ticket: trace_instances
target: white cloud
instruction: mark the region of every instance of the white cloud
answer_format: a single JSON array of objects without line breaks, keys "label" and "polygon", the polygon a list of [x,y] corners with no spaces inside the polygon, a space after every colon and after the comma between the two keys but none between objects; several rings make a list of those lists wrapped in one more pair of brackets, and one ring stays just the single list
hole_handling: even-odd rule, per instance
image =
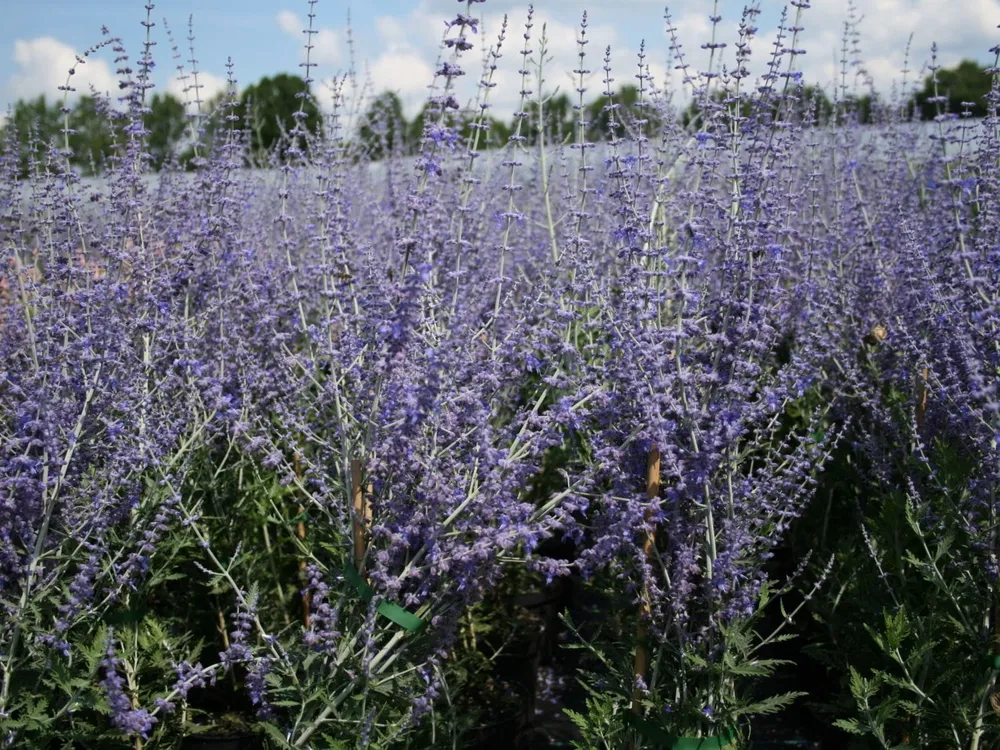
[{"label": "white cloud", "polygon": [[[887,94],[900,79],[907,38],[914,33],[910,62],[910,85],[919,80],[933,40],[939,43],[939,64],[952,66],[965,56],[988,60],[987,49],[996,43],[996,26],[1000,21],[999,0],[946,0],[857,0],[858,13],[863,15],[861,49],[866,69],[875,79],[877,88]],[[674,61],[669,58],[670,41],[662,14],[662,0],[597,1],[588,16],[586,101],[594,99],[604,91],[603,59],[606,47],[611,46],[613,88],[635,83],[636,57],[641,37],[646,39],[646,61],[660,89],[667,80],[676,104],[683,107],[688,99]],[[419,110],[431,81],[446,12],[444,0],[420,0],[404,15],[385,15],[374,19],[380,51],[367,63],[375,93],[386,88],[400,92],[408,118]],[[485,6],[479,34],[471,38],[475,46],[460,61],[467,74],[457,81],[456,96],[464,103],[473,98],[480,75],[482,46],[495,44],[505,10],[508,20],[507,34],[490,98],[494,115],[507,120],[519,101],[521,57],[527,0],[493,0]],[[545,91],[558,89],[576,99],[577,40],[582,5],[576,0],[546,0],[535,13],[530,46],[536,53],[543,24],[547,29],[549,61],[545,71]],[[816,0],[803,16],[805,30],[796,46],[808,50],[795,61],[808,82],[830,89],[840,66],[836,62],[848,8],[839,0]],[[713,35],[709,15],[712,4],[699,0],[676,0],[671,3],[672,20],[691,75],[706,69],[710,52],[702,47]],[[756,76],[763,73],[772,50],[777,17],[783,1],[764,0],[749,70]],[[717,28],[717,41],[728,44],[722,53],[725,66],[733,68],[740,12],[746,0],[719,0],[722,21]],[[528,88],[536,88],[533,71]]]},{"label": "white cloud", "polygon": [[[407,117],[418,112],[428,94],[427,88],[433,79],[433,65],[444,30],[441,18],[420,5],[404,17],[384,16],[376,18],[376,25],[383,51],[370,65],[370,73],[375,92],[389,89],[400,94]],[[530,48],[537,50],[543,23],[546,31],[548,55],[554,58],[545,67],[545,90],[572,93],[577,84],[567,72],[576,67],[577,28],[547,13],[535,11]],[[489,94],[495,116],[507,119],[517,107],[520,96],[520,57],[527,6],[516,6],[509,9],[506,40],[501,51],[503,56],[492,80],[496,85]],[[477,34],[469,37],[475,46],[464,55],[460,63],[466,74],[456,82],[456,96],[463,102],[473,99],[481,75],[483,46],[494,47],[502,25],[503,13],[491,13],[484,16]],[[620,41],[613,25],[593,23],[588,30],[588,52],[592,60],[591,68],[599,72],[601,66],[595,54],[599,46],[602,56],[604,45],[613,45],[616,66],[629,65],[628,77],[634,74],[634,54],[619,48]],[[602,90],[601,75],[592,75],[588,84],[594,97]],[[535,88],[532,74],[528,88]]]},{"label": "white cloud", "polygon": [[405,24],[402,19],[392,16],[380,16],[375,19],[376,29],[382,41],[390,51],[396,51],[410,47],[409,35]]},{"label": "white cloud", "polygon": [[69,82],[76,90],[75,96],[89,93],[91,86],[100,94],[118,92],[118,81],[106,60],[90,55],[82,65],[76,62],[76,53],[72,47],[50,36],[44,36],[28,40],[16,39],[14,44],[13,60],[17,69],[7,80],[3,91],[11,101],[23,98],[33,98],[43,93],[50,101],[59,99],[63,96],[58,87],[66,84],[68,72],[73,67],[76,71]]},{"label": "white cloud", "polygon": [[[205,103],[219,93],[226,90],[227,82],[225,78],[203,71],[198,72],[199,98]],[[189,107],[194,108],[195,93],[193,89],[194,81],[193,77],[189,74],[184,82],[176,74],[167,83],[165,90],[182,102],[187,103]]]},{"label": "white cloud", "polygon": [[[319,27],[312,36],[312,48],[310,58],[313,63],[320,65],[335,65],[340,63],[342,58],[340,37],[337,31],[328,27]],[[287,10],[281,10],[276,16],[277,25],[285,34],[298,40],[305,46],[307,36],[304,31],[308,25],[296,14]],[[305,50],[303,45],[302,56],[304,60]]]},{"label": "white cloud", "polygon": [[396,92],[399,96],[407,116],[413,116],[421,107],[428,94],[428,87],[433,78],[433,68],[424,58],[415,52],[399,51],[383,53],[371,65],[369,71],[375,93],[387,90]]},{"label": "white cloud", "polygon": [[291,35],[298,35],[302,33],[303,27],[301,22],[296,14],[287,10],[282,10],[277,14],[276,18],[279,28],[285,33]]},{"label": "white cloud", "polygon": [[323,65],[331,65],[340,63],[341,59],[340,42],[339,35],[333,30],[325,27],[320,29],[313,37],[313,41],[312,60],[318,64]]},{"label": "white cloud", "polygon": [[[537,60],[543,29],[546,37],[546,62],[543,68],[543,92],[548,94],[556,92],[567,94],[575,104],[578,96],[579,76],[571,72],[579,67],[579,20],[564,20],[546,11],[535,10],[528,49],[534,50],[530,57]],[[625,40],[614,24],[603,22],[612,14],[589,14],[586,33],[585,64],[590,73],[584,77],[585,101],[593,100],[605,92],[604,56],[610,46],[612,89],[616,90],[624,85],[637,84],[635,76],[638,72],[638,40]],[[502,69],[493,75],[497,86],[490,95],[495,116],[507,119],[519,104],[521,54],[528,10],[527,6],[516,6],[507,11],[508,25],[503,50]],[[662,87],[667,71],[662,51],[666,45],[657,42],[647,44],[645,62],[654,76],[658,87]],[[481,32],[490,44],[494,44],[501,27],[504,14],[495,13],[484,16]],[[528,90],[537,89],[534,63],[529,63]],[[478,69],[470,56],[467,66],[478,75],[470,76],[472,84],[479,80]]]},{"label": "white cloud", "polygon": [[374,60],[365,63],[373,94],[391,90],[399,96],[405,115],[411,118],[418,113],[428,95],[428,88],[434,76],[430,52],[433,48],[426,37],[431,17],[419,7],[411,12],[408,17],[382,16],[375,17],[375,25],[379,38],[379,48],[381,52]]},{"label": "white cloud", "polygon": [[[932,42],[938,43],[938,64],[948,68],[967,58],[986,60],[988,49],[996,43],[996,26],[1000,21],[1000,0],[963,0],[959,5],[952,0],[866,0],[858,3],[861,60],[866,71],[872,78],[878,91],[888,95],[894,85],[901,84],[907,44],[912,33],[908,65],[908,88],[921,81],[927,72],[925,66],[930,62]],[[840,82],[842,38],[848,10],[839,3],[815,2],[804,14],[801,41],[797,46],[808,51],[796,63],[807,82],[820,84],[829,91]],[[764,44],[757,43],[755,72],[761,71],[765,53]],[[772,41],[776,32],[772,29],[762,34],[762,40]],[[854,77],[849,69],[847,87],[853,87]]]}]

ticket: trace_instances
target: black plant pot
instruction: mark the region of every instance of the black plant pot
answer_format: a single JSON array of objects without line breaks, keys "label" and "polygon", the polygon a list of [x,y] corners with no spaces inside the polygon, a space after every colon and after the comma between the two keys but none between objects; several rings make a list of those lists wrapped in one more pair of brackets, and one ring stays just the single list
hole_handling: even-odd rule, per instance
[{"label": "black plant pot", "polygon": [[258,740],[254,735],[247,733],[208,733],[185,737],[182,744],[182,750],[259,750],[261,746]]}]

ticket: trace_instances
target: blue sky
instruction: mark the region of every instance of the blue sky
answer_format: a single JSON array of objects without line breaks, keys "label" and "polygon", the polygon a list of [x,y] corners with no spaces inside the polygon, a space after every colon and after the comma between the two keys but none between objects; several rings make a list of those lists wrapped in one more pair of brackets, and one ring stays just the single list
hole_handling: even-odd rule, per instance
[{"label": "blue sky", "polygon": [[[226,57],[232,57],[240,87],[272,73],[298,70],[307,4],[302,0],[161,0],[153,10],[157,87],[181,93],[162,20],[166,16],[187,61],[187,20],[194,14],[196,56],[208,87],[215,90],[224,83]],[[409,115],[416,111],[426,93],[444,20],[462,7],[453,0],[320,0],[316,5],[318,78],[327,80],[348,66],[346,19],[350,9],[359,72],[370,79],[372,90],[394,89],[402,96]],[[4,23],[0,29],[0,109],[18,99],[44,93],[54,98],[75,53],[100,40],[102,24],[123,39],[134,61],[142,51],[144,0],[5,0]],[[989,63],[988,49],[1000,42],[1000,0],[855,0],[861,22],[861,49],[866,68],[884,92],[899,80],[907,38],[913,33],[911,68],[918,70],[928,59],[931,41],[939,42],[941,62],[948,66],[967,56]],[[640,41],[645,38],[652,71],[661,78],[669,74],[661,0],[537,0],[536,36],[546,22],[553,56],[546,86],[568,88],[576,28],[582,11],[588,8],[592,37],[590,69],[599,70],[598,53],[611,44],[618,84],[631,78]],[[805,77],[822,85],[831,86],[847,8],[847,0],[815,0],[805,12],[801,46],[809,51],[800,61]],[[495,93],[497,110],[510,112],[516,104],[518,86],[516,53],[527,3],[514,0],[490,0],[474,7],[484,16],[483,38],[493,43],[503,13],[509,13],[511,27]],[[703,68],[707,55],[698,46],[707,39],[713,0],[673,0],[670,5],[692,63]],[[84,93],[90,84],[103,91],[115,87],[112,53],[104,50],[82,68],[74,82]],[[755,55],[758,65],[765,57],[783,2],[760,0],[759,35]],[[725,54],[731,56],[742,1],[719,0],[722,40],[731,43]],[[467,58],[467,69],[478,69],[478,51]],[[589,83],[595,96],[602,85],[596,74]],[[477,75],[467,76],[462,92],[468,94]],[[321,99],[326,86],[317,85]]]}]

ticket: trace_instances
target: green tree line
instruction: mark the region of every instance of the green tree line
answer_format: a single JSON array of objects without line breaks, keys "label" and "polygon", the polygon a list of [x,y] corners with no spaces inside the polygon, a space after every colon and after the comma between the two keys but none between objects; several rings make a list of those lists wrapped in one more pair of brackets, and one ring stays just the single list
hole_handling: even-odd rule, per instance
[{"label": "green tree line", "polygon": [[[60,103],[48,101],[43,94],[34,99],[19,100],[14,106],[0,135],[0,142],[7,143],[10,137],[15,138],[22,174],[27,171],[32,159],[43,162],[50,150],[68,147],[72,153],[69,161],[85,175],[101,174],[124,142],[125,117],[101,98],[87,95],[79,98],[65,116]],[[300,129],[315,135],[320,129],[321,115],[302,77],[280,73],[273,77],[265,77],[242,92],[232,112],[247,131],[251,152],[259,163],[275,150],[296,127],[297,113],[302,112]],[[147,103],[143,120],[151,168],[159,171],[173,158],[183,167],[189,168],[195,163],[196,143],[204,150],[209,149],[226,124],[220,108],[225,95],[221,93],[201,105],[201,117],[170,93],[154,93]]]},{"label": "green tree line", "polygon": [[[60,104],[41,97],[18,101],[10,111],[2,136],[15,136],[23,173],[33,157],[43,161],[47,148],[70,146],[72,163],[85,174],[100,174],[123,142],[124,119],[106,102],[92,96],[82,96],[64,119]],[[271,154],[281,154],[291,132],[318,134],[322,128],[322,116],[304,80],[296,75],[280,74],[262,79],[244,90],[233,110],[246,134],[254,163],[264,164]],[[223,126],[224,118],[207,114],[218,110],[222,94],[202,106],[203,117],[198,117],[169,93],[152,94],[144,117],[151,168],[159,170],[173,158],[184,168],[194,164],[195,142],[208,149]],[[385,91],[372,99],[353,134],[358,158],[380,159],[391,153],[408,154],[420,149],[428,107],[408,122],[398,95]],[[970,112],[972,116],[984,116],[992,78],[976,61],[964,60],[956,66],[927,77],[908,110],[910,114],[928,120],[942,113]],[[627,84],[614,93],[614,110],[605,94],[585,105],[586,138],[591,141],[602,140],[612,134],[623,135],[623,128],[639,119],[645,120],[647,133],[657,126],[658,111],[640,104],[638,88]],[[520,132],[528,144],[561,142],[575,137],[579,116],[567,94],[560,94],[527,104]],[[460,137],[482,149],[504,146],[516,129],[516,122],[485,116],[477,139],[472,138],[478,119],[460,113],[457,126]],[[835,107],[821,88],[807,86],[782,106],[825,123],[832,115]],[[847,114],[866,124],[875,118],[870,94],[847,100]],[[700,116],[698,104],[693,102],[681,115],[686,125]]]}]

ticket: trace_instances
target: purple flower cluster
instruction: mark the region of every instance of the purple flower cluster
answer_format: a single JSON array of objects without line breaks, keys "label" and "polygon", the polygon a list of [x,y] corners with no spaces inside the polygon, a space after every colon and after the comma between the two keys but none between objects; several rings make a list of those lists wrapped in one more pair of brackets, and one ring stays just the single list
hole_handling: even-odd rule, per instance
[{"label": "purple flower cluster", "polygon": [[125,692],[125,684],[119,672],[122,662],[116,655],[113,639],[113,632],[109,632],[105,657],[100,664],[105,676],[101,683],[104,689],[111,713],[112,724],[128,736],[137,735],[147,740],[157,720],[148,710],[134,707],[132,701]]}]

